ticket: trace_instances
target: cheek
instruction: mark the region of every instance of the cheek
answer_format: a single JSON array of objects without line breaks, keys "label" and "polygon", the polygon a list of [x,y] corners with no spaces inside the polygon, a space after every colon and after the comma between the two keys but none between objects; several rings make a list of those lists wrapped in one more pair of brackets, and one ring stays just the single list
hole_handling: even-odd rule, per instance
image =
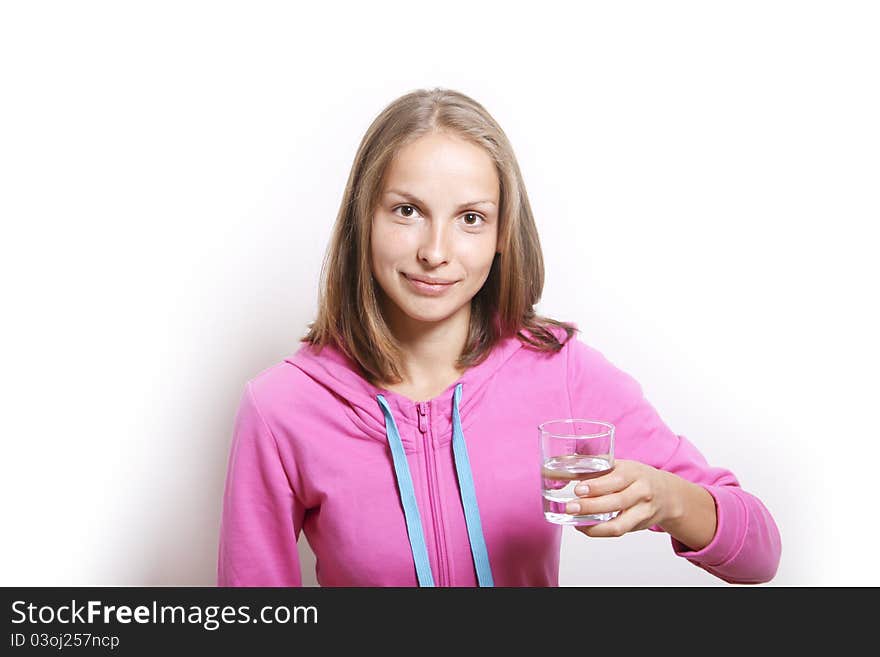
[{"label": "cheek", "polygon": [[406,231],[402,231],[393,226],[383,225],[374,225],[371,235],[371,257],[374,268],[385,269],[393,267],[398,263],[410,257],[414,247],[409,243],[412,238]]},{"label": "cheek", "polygon": [[486,236],[485,239],[465,241],[460,251],[461,258],[469,270],[473,272],[486,272],[490,269],[495,256],[496,242],[492,236]]}]

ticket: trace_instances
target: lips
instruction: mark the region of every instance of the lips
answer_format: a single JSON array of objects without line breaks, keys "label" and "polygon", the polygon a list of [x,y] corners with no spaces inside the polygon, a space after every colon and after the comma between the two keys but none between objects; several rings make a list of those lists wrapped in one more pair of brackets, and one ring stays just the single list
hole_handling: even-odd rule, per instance
[{"label": "lips", "polygon": [[443,279],[426,277],[414,276],[404,274],[408,279],[420,282],[431,285],[451,284],[456,281],[452,281]]},{"label": "lips", "polygon": [[[450,281],[443,283],[431,283],[402,274],[414,291],[426,296],[438,296],[443,294],[452,288],[458,281]],[[443,279],[434,279],[438,281]]]}]

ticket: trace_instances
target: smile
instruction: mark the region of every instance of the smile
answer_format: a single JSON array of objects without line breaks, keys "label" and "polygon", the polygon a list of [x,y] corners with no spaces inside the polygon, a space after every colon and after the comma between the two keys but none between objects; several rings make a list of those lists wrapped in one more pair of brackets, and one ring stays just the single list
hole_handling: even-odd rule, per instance
[{"label": "smile", "polygon": [[453,282],[444,284],[430,284],[410,278],[404,274],[402,274],[413,290],[425,296],[439,296],[444,294],[454,287],[457,282]]}]

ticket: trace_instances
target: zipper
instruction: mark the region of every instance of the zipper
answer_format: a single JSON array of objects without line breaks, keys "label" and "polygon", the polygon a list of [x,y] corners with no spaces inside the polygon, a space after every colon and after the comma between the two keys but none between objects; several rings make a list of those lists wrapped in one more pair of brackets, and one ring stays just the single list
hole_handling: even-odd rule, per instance
[{"label": "zipper", "polygon": [[434,453],[429,429],[430,425],[428,417],[428,402],[417,402],[419,418],[419,428],[423,435],[427,465],[429,495],[435,540],[435,546],[438,557],[439,572],[437,586],[447,586],[448,577],[445,551],[443,547],[442,526],[439,517],[439,494],[437,490],[437,477]]},{"label": "zipper", "polygon": [[419,428],[424,435],[427,431],[426,420],[426,409],[424,408],[425,402],[418,402],[417,404],[419,416]]}]

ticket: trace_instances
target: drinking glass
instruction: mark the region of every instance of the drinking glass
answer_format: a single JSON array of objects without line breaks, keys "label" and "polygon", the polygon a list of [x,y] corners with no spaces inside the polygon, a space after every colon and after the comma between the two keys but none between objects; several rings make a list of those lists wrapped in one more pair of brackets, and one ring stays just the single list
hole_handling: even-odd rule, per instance
[{"label": "drinking glass", "polygon": [[547,421],[538,426],[541,435],[543,507],[546,520],[553,523],[567,525],[592,525],[612,519],[618,515],[618,511],[603,513],[577,515],[565,512],[566,503],[580,498],[573,490],[580,482],[599,476],[614,468],[614,425],[604,421],[573,418]]}]

